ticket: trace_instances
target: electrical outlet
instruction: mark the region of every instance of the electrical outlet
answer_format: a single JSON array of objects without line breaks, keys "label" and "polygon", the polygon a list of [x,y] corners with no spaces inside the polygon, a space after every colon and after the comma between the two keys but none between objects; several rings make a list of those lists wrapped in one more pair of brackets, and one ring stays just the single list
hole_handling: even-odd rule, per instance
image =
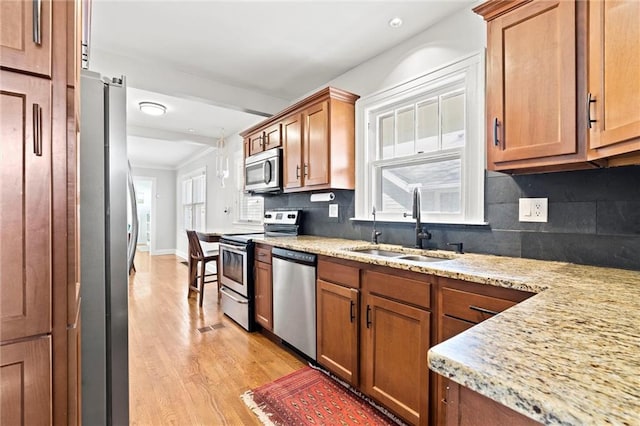
[{"label": "electrical outlet", "polygon": [[337,204],[329,204],[329,217],[336,218],[338,217],[338,209],[339,205]]},{"label": "electrical outlet", "polygon": [[548,198],[519,198],[519,222],[548,222]]}]

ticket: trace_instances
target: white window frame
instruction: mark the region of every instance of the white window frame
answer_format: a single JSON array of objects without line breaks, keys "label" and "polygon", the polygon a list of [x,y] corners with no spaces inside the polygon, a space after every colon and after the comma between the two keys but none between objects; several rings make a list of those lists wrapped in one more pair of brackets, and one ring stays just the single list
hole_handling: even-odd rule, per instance
[{"label": "white window frame", "polygon": [[[244,159],[241,155],[235,162],[236,177],[235,206],[235,223],[249,225],[262,225],[264,218],[264,197],[247,193],[244,189]],[[243,204],[254,202],[261,205],[261,210],[260,219],[255,218],[251,219],[243,216]]]},{"label": "white window frame", "polygon": [[[200,212],[201,216],[200,220],[201,226],[195,230],[203,232],[206,230],[206,205],[207,191],[206,166],[180,176],[181,186],[181,195],[182,199],[181,206],[181,226],[183,231],[188,229],[192,231],[194,220],[196,207],[201,206]],[[194,187],[193,183],[195,179],[202,180],[201,190],[198,194],[194,193]],[[187,209],[190,209],[190,216],[191,226],[187,227]]]},{"label": "white window frame", "polygon": [[[426,162],[433,160],[461,157],[461,211],[460,215],[422,213],[422,222],[466,224],[486,224],[484,217],[484,179],[485,161],[484,104],[484,88],[485,68],[484,51],[460,59],[413,79],[398,85],[362,98],[356,103],[356,163],[355,220],[372,220],[371,213],[377,191],[374,164],[394,165]],[[430,93],[438,93],[444,87],[453,85],[458,81],[463,81],[465,96],[465,148],[457,148],[417,154],[408,157],[383,160],[378,160],[379,150],[376,131],[371,129],[377,127],[377,123],[373,122],[369,124],[371,114],[388,106],[400,104]],[[379,212],[376,219],[391,222],[412,222],[414,219],[404,217],[400,214],[386,214]]]}]

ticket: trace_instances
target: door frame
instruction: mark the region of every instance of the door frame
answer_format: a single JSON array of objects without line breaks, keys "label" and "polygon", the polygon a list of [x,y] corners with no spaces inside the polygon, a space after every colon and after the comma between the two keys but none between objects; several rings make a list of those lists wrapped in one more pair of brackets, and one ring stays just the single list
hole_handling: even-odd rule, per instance
[{"label": "door frame", "polygon": [[150,218],[151,226],[151,234],[149,252],[150,255],[155,255],[157,250],[156,249],[156,231],[157,227],[156,224],[157,220],[156,213],[156,205],[157,178],[155,177],[140,175],[132,175],[132,179],[135,187],[137,181],[151,181],[151,214]]}]

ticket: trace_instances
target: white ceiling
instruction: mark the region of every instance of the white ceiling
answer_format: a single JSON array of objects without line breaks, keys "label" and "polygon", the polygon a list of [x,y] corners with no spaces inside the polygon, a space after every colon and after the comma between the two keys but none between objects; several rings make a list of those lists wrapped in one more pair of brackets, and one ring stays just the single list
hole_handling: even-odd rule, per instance
[{"label": "white ceiling", "polygon": [[127,140],[128,145],[127,150],[128,158],[133,167],[142,167],[166,169],[173,169],[177,166],[186,162],[189,158],[199,154],[208,148],[202,144],[190,142],[186,140],[178,141],[151,138],[128,135]]},{"label": "white ceiling", "polygon": [[[148,128],[152,128],[174,132],[204,136],[211,139],[210,145],[214,145],[216,140],[221,136],[223,131],[226,135],[237,133],[265,118],[243,112],[204,103],[188,99],[171,96],[160,93],[128,87],[127,92],[127,117],[128,125]],[[168,109],[164,116],[150,116],[140,111],[139,102],[150,101],[162,104]]]},{"label": "white ceiling", "polygon": [[[126,72],[130,83],[128,117],[129,123],[137,128],[137,135],[164,139],[155,131],[145,135],[144,129],[155,129],[179,134],[188,134],[191,127],[200,136],[217,137],[222,127],[228,135],[251,126],[265,117],[244,111],[271,113],[323,85],[352,68],[419,33],[449,14],[469,6],[474,0],[355,1],[301,0],[279,1],[168,1],[94,0],[92,7],[91,50],[91,69],[105,73]],[[162,103],[168,107],[167,114],[159,119],[141,115],[136,106],[141,99]],[[403,27],[391,29],[386,22],[397,15],[404,20]],[[131,139],[131,151],[142,152],[137,139]],[[207,142],[207,139],[190,138],[195,142]],[[174,159],[173,168],[181,163]]]}]

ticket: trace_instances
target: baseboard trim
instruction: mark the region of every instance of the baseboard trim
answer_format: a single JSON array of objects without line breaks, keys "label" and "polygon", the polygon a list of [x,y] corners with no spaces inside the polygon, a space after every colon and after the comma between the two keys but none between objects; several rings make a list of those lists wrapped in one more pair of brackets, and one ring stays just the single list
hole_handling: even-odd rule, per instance
[{"label": "baseboard trim", "polygon": [[178,251],[180,250],[175,250],[174,253],[176,256],[181,258],[185,260],[188,260],[188,254],[186,252]]},{"label": "baseboard trim", "polygon": [[176,254],[176,250],[174,249],[164,249],[160,250],[155,250],[149,253],[153,256],[160,255],[168,255],[172,254],[174,255]]}]

